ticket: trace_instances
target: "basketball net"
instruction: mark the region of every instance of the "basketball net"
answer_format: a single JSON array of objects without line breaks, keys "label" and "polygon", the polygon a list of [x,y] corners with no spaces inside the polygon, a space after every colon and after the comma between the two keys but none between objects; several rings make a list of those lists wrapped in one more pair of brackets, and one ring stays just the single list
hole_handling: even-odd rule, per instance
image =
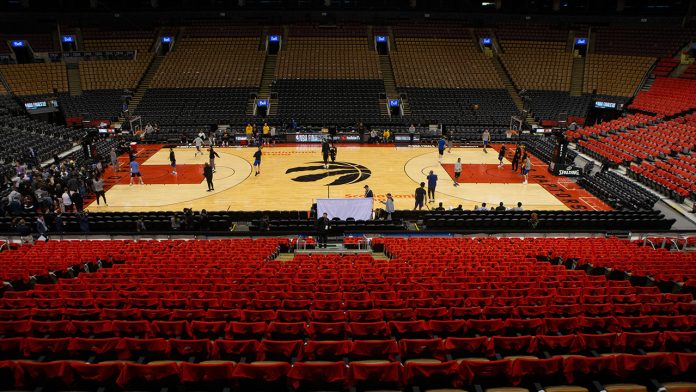
[{"label": "basketball net", "polygon": [[513,135],[517,135],[519,131],[510,129],[506,131],[506,136],[509,140]]}]

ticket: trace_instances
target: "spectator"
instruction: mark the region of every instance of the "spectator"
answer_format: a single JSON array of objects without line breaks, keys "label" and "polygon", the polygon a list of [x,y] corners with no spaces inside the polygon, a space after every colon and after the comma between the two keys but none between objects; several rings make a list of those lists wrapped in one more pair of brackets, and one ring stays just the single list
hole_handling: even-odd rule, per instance
[{"label": "spectator", "polygon": [[463,207],[462,204],[459,204],[458,207],[454,208],[453,211],[463,211]]},{"label": "spectator", "polygon": [[503,202],[500,202],[498,207],[495,208],[496,211],[506,211],[506,207],[505,207]]},{"label": "spectator", "polygon": [[36,230],[39,236],[38,239],[48,241],[48,228],[44,219],[44,215],[37,215],[35,224],[36,228]]},{"label": "spectator", "polygon": [[330,229],[331,222],[328,217],[326,212],[317,220],[317,245],[320,249],[322,247],[327,248],[328,237],[328,233]]},{"label": "spectator", "polygon": [[532,213],[529,220],[530,226],[532,229],[536,229],[539,223],[539,221],[538,214],[534,212],[535,213]]},{"label": "spectator", "polygon": [[387,193],[387,200],[383,202],[380,203],[385,204],[386,220],[390,220],[392,219],[392,215],[395,211],[394,201],[392,196],[391,193]]},{"label": "spectator", "polygon": [[210,228],[210,219],[205,209],[202,209],[199,214],[198,220],[199,222],[200,229],[204,231],[208,231]]},{"label": "spectator", "polygon": [[425,186],[425,182],[421,182],[420,187],[415,190],[415,203],[414,210],[419,209],[417,210],[422,210],[422,209],[424,205],[427,193],[426,194]]},{"label": "spectator", "polygon": [[136,221],[136,232],[144,232],[147,230],[143,220],[142,217],[138,217],[138,218]]},{"label": "spectator", "polygon": [[481,211],[488,211],[487,205],[488,204],[484,202],[478,210]]},{"label": "spectator", "polygon": [[175,231],[179,231],[181,227],[181,224],[178,216],[176,215],[172,215],[171,220],[171,229]]},{"label": "spectator", "polygon": [[63,221],[62,211],[58,210],[57,214],[53,221],[54,230],[58,233],[62,233],[64,232],[65,224],[64,219]]},{"label": "spectator", "polygon": [[442,202],[440,202],[438,206],[438,207],[435,208],[434,211],[445,211],[445,209]]},{"label": "spectator", "polygon": [[265,215],[260,219],[258,227],[260,231],[270,231],[270,224],[269,217],[266,215]]},{"label": "spectator", "polygon": [[90,232],[90,228],[88,215],[87,211],[83,211],[83,212],[78,213],[79,227],[82,232],[86,233]]},{"label": "spectator", "polygon": [[20,218],[14,221],[14,225],[17,232],[20,237],[21,242],[26,244],[29,243],[33,243],[32,230],[23,218]]},{"label": "spectator", "polygon": [[512,208],[511,211],[523,211],[522,204],[521,202],[518,202],[516,207]]}]

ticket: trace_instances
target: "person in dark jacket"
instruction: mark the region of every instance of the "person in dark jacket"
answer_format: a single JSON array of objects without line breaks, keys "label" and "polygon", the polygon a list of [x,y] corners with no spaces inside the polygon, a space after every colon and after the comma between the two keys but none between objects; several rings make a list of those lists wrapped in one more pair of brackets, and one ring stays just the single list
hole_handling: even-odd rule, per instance
[{"label": "person in dark jacket", "polygon": [[327,213],[323,213],[322,217],[319,218],[317,222],[317,245],[320,249],[322,247],[327,248],[328,237],[328,233],[330,229],[331,222],[328,217]]},{"label": "person in dark jacket", "polygon": [[218,158],[220,157],[218,153],[213,149],[212,144],[211,147],[209,149],[209,163],[212,169],[213,174],[215,171],[215,160],[216,156]]},{"label": "person in dark jacket", "polygon": [[205,178],[207,183],[208,189],[207,191],[210,192],[214,190],[213,181],[213,169],[208,162],[206,162],[204,167],[203,174]]}]

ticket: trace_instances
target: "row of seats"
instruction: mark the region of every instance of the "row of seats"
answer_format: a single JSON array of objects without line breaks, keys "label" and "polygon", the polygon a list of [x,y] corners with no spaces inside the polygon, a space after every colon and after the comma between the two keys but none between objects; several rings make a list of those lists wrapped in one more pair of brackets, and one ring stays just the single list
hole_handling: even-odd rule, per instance
[{"label": "row of seats", "polygon": [[[267,362],[239,363],[227,361],[196,364],[165,361],[149,364],[122,362],[96,364],[65,361],[38,363],[27,361],[0,361],[0,371],[4,376],[3,387],[33,388],[49,384],[59,389],[92,388],[99,387],[131,389],[155,389],[184,387],[188,390],[219,390],[256,391],[286,390],[301,391],[315,389],[337,391],[362,390],[382,390],[401,391],[413,388],[432,390],[443,387],[452,392],[512,385],[549,390],[568,390],[587,391],[587,387],[599,387],[614,390],[618,389],[645,390],[645,385],[655,385],[668,391],[693,388],[693,383],[668,381],[688,379],[696,363],[692,354],[658,354],[648,357],[625,355],[595,358],[575,356],[544,359],[516,358],[491,361],[472,360],[437,362],[411,361],[402,366],[399,362],[356,362],[346,365],[343,361],[306,363]],[[627,378],[640,384],[614,384]],[[571,386],[553,386],[557,384],[571,384]],[[660,380],[656,385],[652,376]],[[450,389],[454,387],[460,387],[468,389]]]},{"label": "row of seats", "polygon": [[52,360],[79,360],[94,363],[110,362],[118,359],[141,363],[174,360],[196,363],[212,360],[223,360],[239,362],[271,361],[290,362],[341,360],[345,358],[352,362],[369,361],[402,362],[424,359],[436,362],[455,359],[459,362],[469,359],[493,360],[516,356],[539,359],[562,352],[572,355],[586,355],[590,358],[597,354],[636,355],[639,350],[664,350],[668,352],[689,353],[696,343],[696,332],[653,332],[649,333],[597,334],[491,336],[402,339],[398,341],[386,338],[360,339],[354,341],[341,339],[317,340],[290,339],[284,340],[222,339],[167,337],[142,338],[124,337],[84,338],[0,338],[0,344],[4,349],[0,357],[6,360],[38,360],[44,362]]},{"label": "row of seats", "polygon": [[654,165],[647,162],[644,162],[639,165],[633,164],[628,168],[627,173],[629,177],[638,181],[663,194],[665,194],[680,202],[684,202],[685,198],[696,196],[696,165],[693,164],[696,157],[696,152],[692,152],[687,155],[681,155],[676,158],[670,158],[671,162],[667,161],[657,161]]}]

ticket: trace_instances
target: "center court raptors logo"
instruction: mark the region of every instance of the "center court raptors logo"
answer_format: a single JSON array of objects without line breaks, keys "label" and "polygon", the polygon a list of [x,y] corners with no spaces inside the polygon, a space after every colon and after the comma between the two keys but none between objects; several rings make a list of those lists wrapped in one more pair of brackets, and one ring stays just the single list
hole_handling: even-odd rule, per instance
[{"label": "center court raptors logo", "polygon": [[291,168],[286,171],[286,174],[298,173],[310,173],[300,175],[291,179],[294,181],[301,182],[313,182],[332,179],[333,181],[327,184],[329,186],[350,184],[354,184],[365,180],[371,176],[371,172],[366,166],[348,162],[335,162],[329,164],[329,169],[323,168],[323,161],[318,161],[314,162],[310,162],[305,166]]}]

